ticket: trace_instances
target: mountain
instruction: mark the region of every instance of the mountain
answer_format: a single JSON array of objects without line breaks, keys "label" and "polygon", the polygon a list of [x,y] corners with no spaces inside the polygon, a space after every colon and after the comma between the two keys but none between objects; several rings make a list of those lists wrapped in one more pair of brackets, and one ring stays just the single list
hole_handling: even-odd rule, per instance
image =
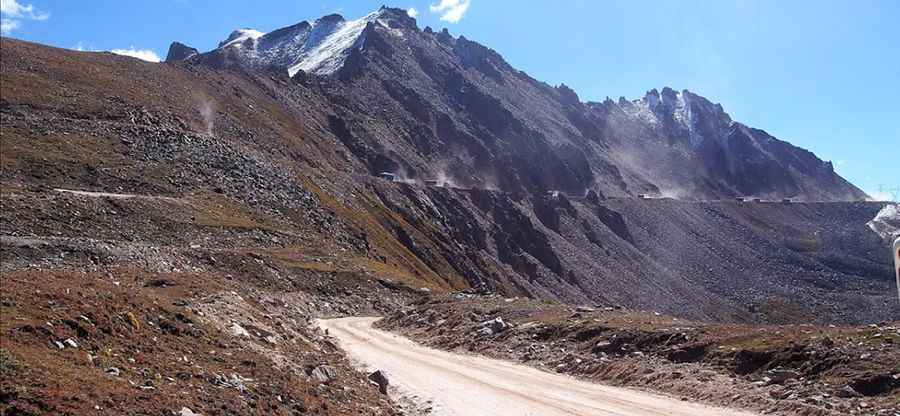
[{"label": "mountain", "polygon": [[812,153],[732,120],[721,106],[689,91],[651,90],[641,99],[582,103],[574,91],[565,86],[550,87],[509,66],[498,53],[465,38],[454,38],[446,31],[420,30],[404,10],[383,8],[351,22],[336,14],[323,17],[312,23],[304,22],[267,33],[249,29],[235,30],[219,47],[194,59],[218,67],[267,68],[302,77],[307,74],[344,79],[348,89],[365,90],[363,96],[401,104],[395,111],[413,116],[405,124],[402,137],[382,139],[367,131],[363,140],[391,149],[396,146],[415,147],[397,157],[384,152],[368,156],[379,161],[370,163],[372,171],[400,171],[408,177],[445,177],[464,186],[493,187],[511,191],[563,190],[582,195],[589,189],[608,196],[660,195],[689,199],[715,199],[739,196],[826,201],[864,200],[867,195],[835,173],[830,162],[819,161]]},{"label": "mountain", "polygon": [[[882,240],[865,226],[885,205],[873,202],[838,202],[866,197],[810,153],[733,121],[720,107],[688,91],[652,90],[642,99],[584,103],[569,86],[549,86],[511,67],[497,52],[461,36],[420,28],[403,10],[384,8],[353,22],[333,15],[267,33],[238,29],[213,50],[155,64],[110,54],[69,51],[4,38],[0,65],[3,207],[0,228],[4,273],[72,271],[101,274],[111,268],[136,268],[145,276],[191,276],[260,291],[302,292],[351,314],[348,298],[384,311],[393,305],[371,296],[379,288],[440,292],[468,290],[586,304],[619,305],[696,319],[724,321],[853,323],[883,320],[898,314],[892,265]],[[795,199],[792,203],[735,201],[737,195]],[[641,199],[638,194],[679,197]]]},{"label": "mountain", "polygon": [[[228,62],[248,68],[262,68],[273,67],[286,70],[290,77],[301,71],[321,75],[329,75],[342,68],[351,51],[363,48],[367,35],[376,25],[388,28],[393,24],[388,19],[403,15],[396,11],[382,8],[377,11],[353,21],[346,21],[342,16],[335,14],[328,15],[318,19],[313,23],[303,22],[267,33],[263,33],[252,29],[241,29],[233,31],[226,39],[219,43],[218,48],[207,54],[205,58],[215,62]],[[414,21],[405,24],[415,26]]]},{"label": "mountain", "polygon": [[355,21],[332,15],[269,32],[238,29],[209,52],[174,42],[163,64],[107,53],[66,50],[8,38],[0,38],[0,338],[0,414],[403,414],[432,412],[434,403],[393,403],[370,381],[384,378],[360,373],[330,336],[311,325],[319,317],[389,316],[387,323],[441,346],[541,365],[566,373],[772,414],[843,414],[896,407],[897,323],[900,312],[887,238],[897,217],[896,206],[870,201],[813,154],[732,120],[722,107],[692,92],[661,88],[636,99],[584,103],[569,86],[549,86],[510,66],[497,52],[461,36],[419,28],[403,10],[384,8]]}]

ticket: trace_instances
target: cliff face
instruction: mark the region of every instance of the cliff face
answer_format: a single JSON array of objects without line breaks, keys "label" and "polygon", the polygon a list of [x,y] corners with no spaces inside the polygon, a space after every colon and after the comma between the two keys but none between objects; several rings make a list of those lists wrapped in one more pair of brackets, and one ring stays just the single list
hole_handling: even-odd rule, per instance
[{"label": "cliff face", "polygon": [[[568,86],[550,87],[509,66],[497,53],[466,38],[419,28],[401,10],[383,9],[356,22],[332,16],[265,34],[247,29],[237,31],[217,49],[160,65],[107,54],[73,52],[4,39],[2,53],[2,136],[3,236],[43,238],[43,244],[77,246],[80,258],[4,242],[4,271],[92,258],[89,268],[121,263],[182,270],[238,267],[283,290],[332,290],[329,280],[305,275],[310,269],[332,276],[354,275],[443,292],[468,288],[583,303],[619,304],[701,319],[771,322],[864,322],[897,316],[892,269],[879,239],[864,226],[882,207],[874,203],[739,203],[730,199],[738,195],[833,201],[865,196],[810,153],[733,121],[720,107],[688,91],[661,90],[634,101],[583,103]],[[232,253],[234,262],[208,262],[203,250]],[[115,198],[59,193],[56,188],[118,194]],[[683,201],[635,198],[639,194],[680,197]],[[395,173],[398,181],[380,179],[381,172]]]}]

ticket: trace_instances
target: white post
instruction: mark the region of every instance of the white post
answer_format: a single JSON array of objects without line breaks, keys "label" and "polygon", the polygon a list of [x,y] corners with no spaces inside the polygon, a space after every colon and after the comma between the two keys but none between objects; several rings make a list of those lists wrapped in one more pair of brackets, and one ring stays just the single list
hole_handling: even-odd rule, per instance
[{"label": "white post", "polygon": [[895,264],[897,285],[898,285],[898,298],[900,298],[900,236],[893,242],[893,255]]}]

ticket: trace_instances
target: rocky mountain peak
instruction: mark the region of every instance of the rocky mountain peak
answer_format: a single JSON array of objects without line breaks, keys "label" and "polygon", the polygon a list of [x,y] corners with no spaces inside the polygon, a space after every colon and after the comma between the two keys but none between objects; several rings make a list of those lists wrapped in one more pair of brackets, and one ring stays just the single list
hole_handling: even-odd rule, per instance
[{"label": "rocky mountain peak", "polygon": [[257,30],[249,28],[243,28],[232,31],[226,39],[222,41],[218,44],[219,48],[231,45],[238,45],[247,40],[254,40],[264,35],[263,33]]},{"label": "rocky mountain peak", "polygon": [[198,54],[200,52],[196,49],[176,41],[171,43],[166,57],[165,62],[173,62],[182,61]]},{"label": "rocky mountain peak", "polygon": [[687,138],[691,144],[696,145],[703,139],[700,130],[707,134],[724,135],[724,130],[730,127],[733,121],[720,104],[715,104],[703,97],[686,90],[677,91],[669,87],[663,87],[661,92],[655,88],[648,91],[643,98],[632,103],[627,103],[620,99],[619,105],[626,112],[646,121],[673,131],[678,136]]},{"label": "rocky mountain peak", "polygon": [[346,21],[342,15],[335,13],[336,14],[331,14],[318,18],[315,22],[316,25],[331,24],[335,24],[340,23]]},{"label": "rocky mountain peak", "polygon": [[206,53],[209,62],[229,64],[252,68],[282,68],[291,76],[301,71],[321,75],[331,75],[341,68],[354,49],[363,49],[368,27],[380,26],[401,37],[403,29],[416,29],[415,20],[407,15],[406,10],[383,7],[356,20],[347,20],[339,14],[331,14],[321,17],[310,23],[305,21],[266,33],[251,29],[240,29],[233,32],[214,50]]},{"label": "rocky mountain peak", "polygon": [[[583,103],[574,89],[562,84],[553,88],[510,66],[499,53],[462,35],[455,37],[446,29],[420,31],[406,10],[384,7],[352,21],[336,13],[264,33],[249,29],[236,30],[219,47],[191,61],[204,64],[283,71],[292,77],[323,77],[322,82],[341,81],[355,93],[345,98],[357,104],[356,96],[381,96],[375,109],[390,103],[398,105],[389,114],[409,113],[405,133],[414,140],[387,139],[380,130],[364,133],[379,138],[373,148],[405,148],[390,155],[359,153],[373,171],[384,171],[384,159],[409,171],[438,175],[430,167],[434,159],[451,159],[452,168],[466,183],[477,184],[496,177],[500,190],[571,189],[581,193],[587,186],[608,193],[631,194],[665,188],[686,188],[682,196],[699,197],[768,192],[779,195],[855,195],[856,190],[823,192],[812,186],[836,175],[815,157],[778,143],[767,134],[738,127],[720,105],[689,91],[665,87],[649,89],[640,99]],[[628,155],[626,163],[584,150],[586,141],[596,141],[603,146],[634,146],[619,153]],[[742,180],[763,165],[773,174],[756,182]],[[447,147],[460,146],[458,153],[469,153],[477,163],[442,152]],[[534,162],[555,164],[556,168],[533,173],[530,169]],[[345,111],[350,115],[366,109],[367,103]],[[638,158],[643,164],[638,172],[629,172]],[[833,188],[851,188],[840,181]],[[650,153],[646,146],[659,146]],[[365,132],[365,123],[356,127]]]}]

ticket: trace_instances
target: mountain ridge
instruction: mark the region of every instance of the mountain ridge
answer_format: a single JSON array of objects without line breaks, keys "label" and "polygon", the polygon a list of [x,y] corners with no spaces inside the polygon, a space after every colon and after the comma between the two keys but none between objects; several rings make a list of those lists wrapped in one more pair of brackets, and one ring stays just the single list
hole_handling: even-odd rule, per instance
[{"label": "mountain ridge", "polygon": [[[456,78],[474,88],[500,118],[525,122],[543,121],[558,126],[569,124],[569,131],[526,126],[514,136],[529,135],[552,146],[572,144],[554,164],[577,164],[577,177],[558,182],[546,177],[535,183],[511,183],[503,189],[514,190],[530,187],[532,192],[557,188],[580,193],[592,190],[605,195],[633,196],[639,193],[697,199],[713,199],[736,196],[817,200],[863,200],[869,196],[836,174],[831,164],[817,159],[814,154],[732,120],[721,106],[687,90],[679,92],[667,87],[649,90],[642,99],[583,103],[575,92],[563,84],[553,88],[510,66],[498,52],[461,36],[455,38],[446,31],[419,30],[415,20],[403,10],[384,7],[351,22],[338,15],[327,15],[313,23],[303,22],[238,42],[223,42],[221,46],[194,59],[217,67],[236,66],[254,70],[263,67],[287,71],[289,76],[309,72],[311,76],[349,78],[356,71],[356,79],[363,78],[355,68],[381,51],[392,59],[429,49],[444,49],[446,55],[435,57],[439,62],[450,58],[459,69],[482,79]],[[437,96],[453,93],[447,88],[457,88],[428,74],[430,63],[414,56],[377,82],[395,83],[417,66],[426,75],[418,80],[406,79],[400,84],[432,84]],[[484,166],[468,166],[455,173],[458,182],[484,187],[488,181],[473,176],[522,176],[523,167],[514,172],[492,160]],[[513,88],[528,92],[532,108],[516,105],[527,101],[506,89],[510,79],[522,82]],[[606,141],[594,150],[568,140],[576,135],[595,136],[587,140]],[[552,105],[564,107],[550,120],[540,120],[540,113]],[[654,138],[661,142],[634,146],[636,142]],[[476,120],[486,127],[503,120]],[[394,160],[384,169],[395,170],[401,162]],[[441,101],[433,94],[415,100]],[[612,184],[601,184],[603,176],[611,176]],[[428,172],[432,176],[447,176],[447,172]],[[420,93],[408,85],[404,92]],[[517,157],[534,160],[532,153]],[[571,167],[562,176],[574,176]],[[317,28],[323,28],[318,36],[311,35]],[[383,68],[393,64],[382,59]],[[500,98],[499,106],[488,103]],[[607,154],[595,156],[590,152],[602,152]],[[505,140],[522,142],[518,137]],[[581,122],[585,129],[574,126]],[[669,162],[660,167],[660,160]],[[617,142],[623,146],[608,146]]]}]

